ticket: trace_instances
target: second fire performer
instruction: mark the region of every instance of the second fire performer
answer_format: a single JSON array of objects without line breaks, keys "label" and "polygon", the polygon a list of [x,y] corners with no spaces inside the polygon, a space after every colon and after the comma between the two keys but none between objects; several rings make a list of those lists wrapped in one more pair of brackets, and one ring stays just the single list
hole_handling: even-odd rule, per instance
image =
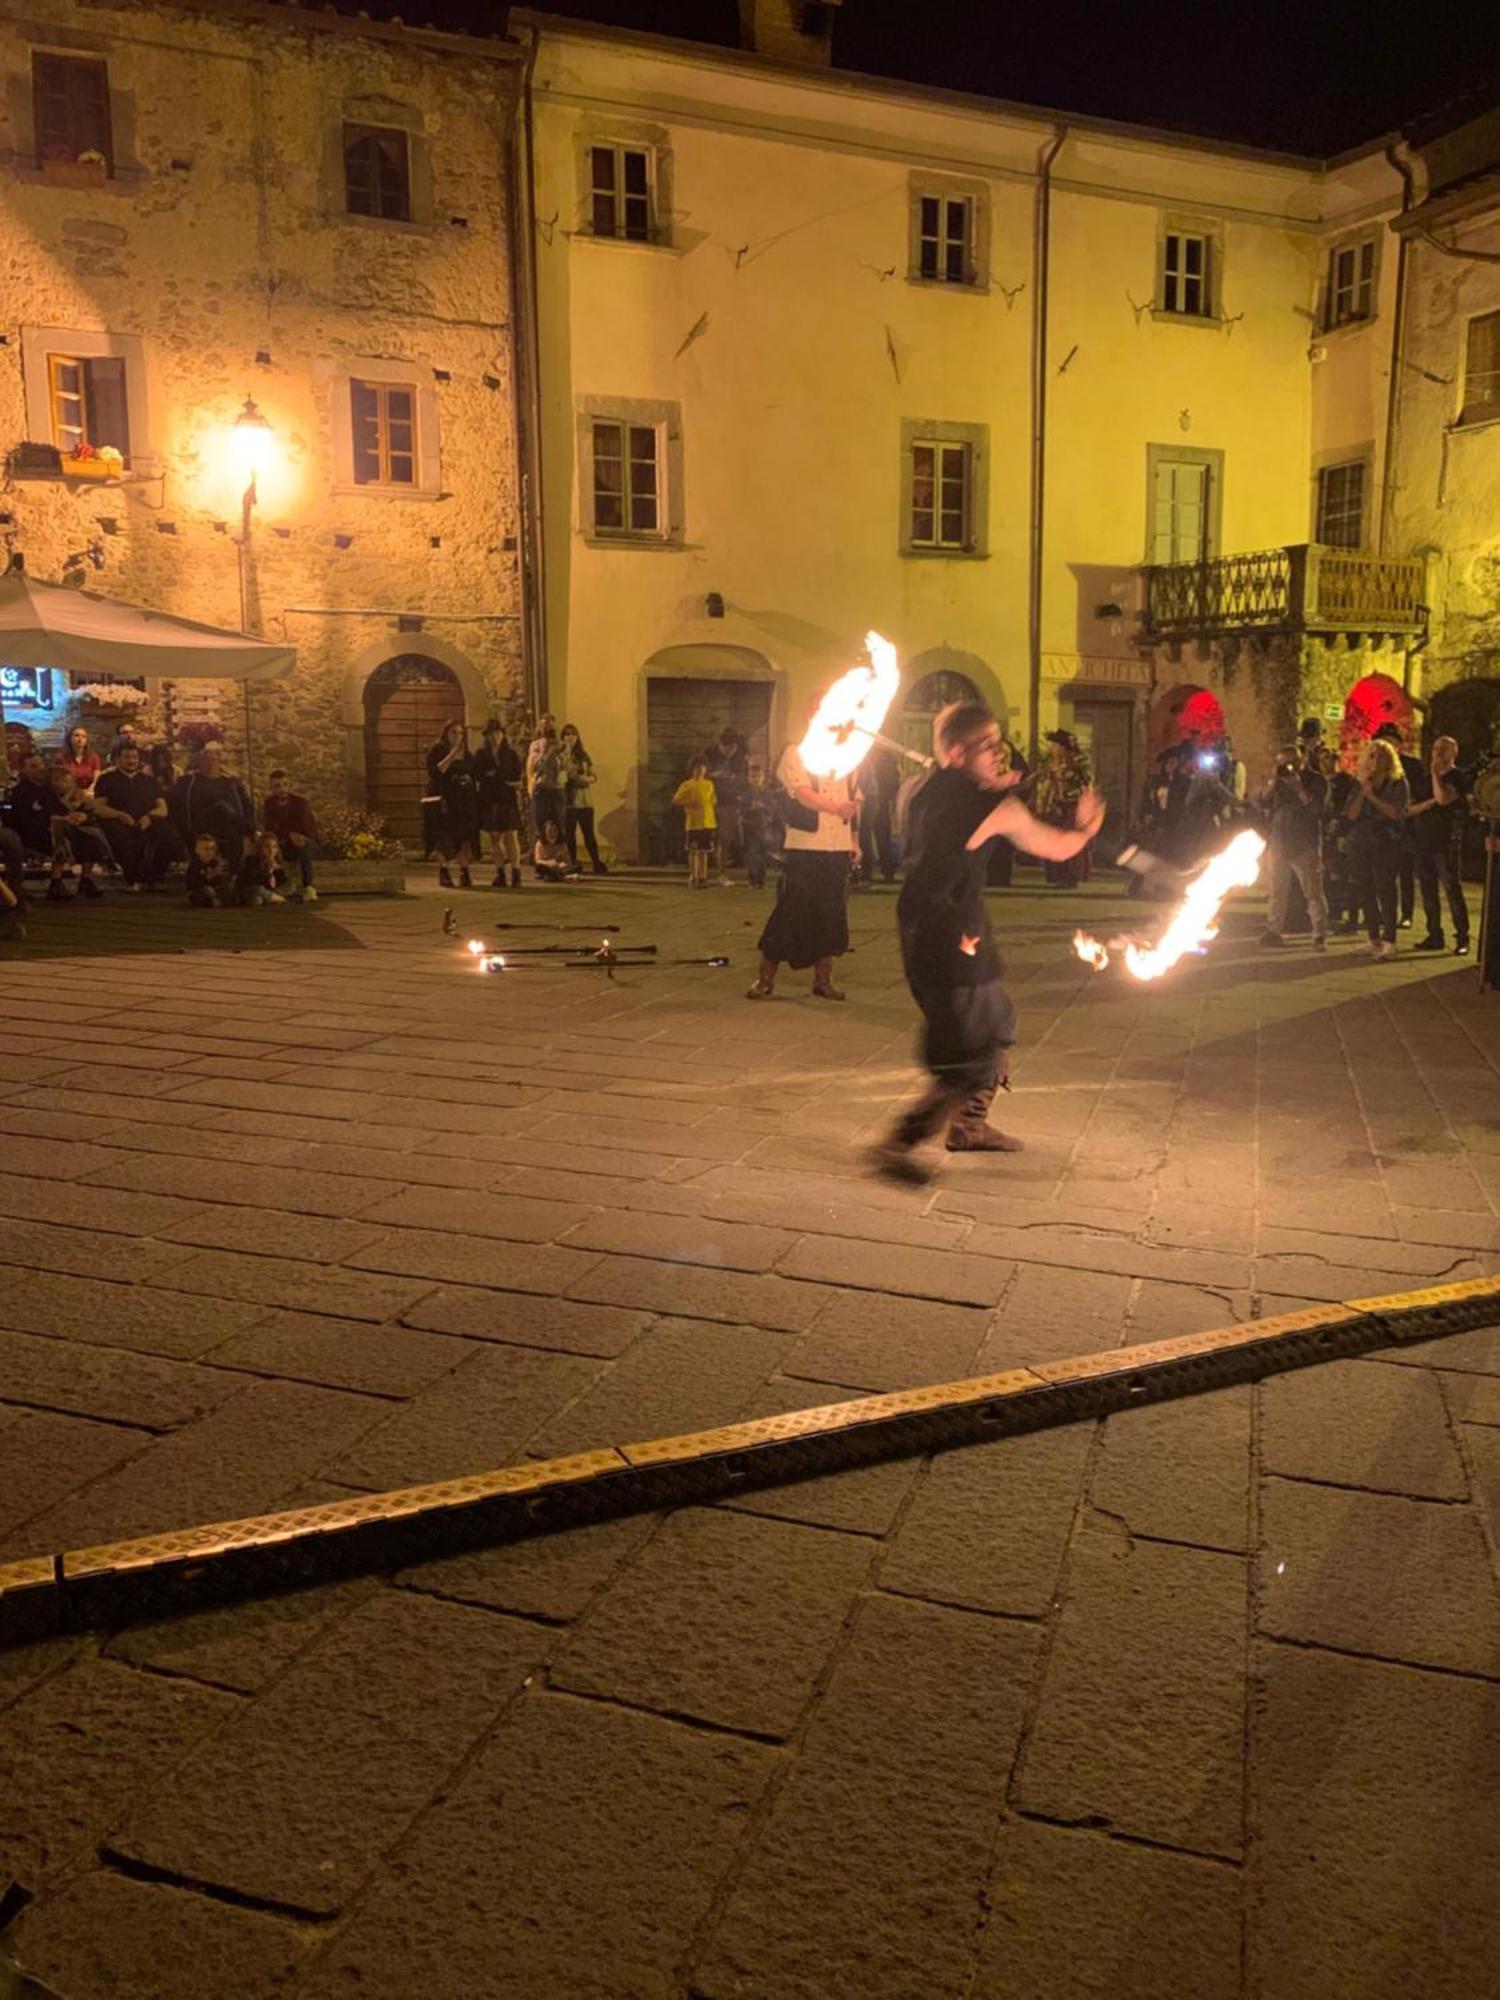
[{"label": "second fire performer", "polygon": [[989,927],[983,899],[988,844],[1002,835],[1023,851],[1049,861],[1064,861],[1081,851],[1100,831],[1105,809],[1096,794],[1086,790],[1077,803],[1076,825],[1066,828],[1045,824],[1003,789],[1001,730],[992,712],[977,703],[953,703],[934,720],[934,767],[906,795],[903,843],[907,869],[897,908],[905,976],[926,1023],[922,1057],[932,1081],[873,1151],[877,1168],[903,1178],[926,1178],[916,1150],[946,1126],[948,1150],[1016,1151],[1022,1143],[987,1124],[988,1107],[1009,1069],[1008,1055],[1016,1033],[1016,1009],[1002,982],[1002,968]]}]

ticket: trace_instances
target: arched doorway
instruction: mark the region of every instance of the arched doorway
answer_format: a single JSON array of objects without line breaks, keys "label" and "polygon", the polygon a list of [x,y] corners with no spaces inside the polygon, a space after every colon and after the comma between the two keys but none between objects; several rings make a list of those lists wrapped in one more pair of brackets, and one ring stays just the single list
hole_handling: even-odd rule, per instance
[{"label": "arched doorway", "polygon": [[1363,676],[1354,684],[1346,698],[1340,729],[1341,760],[1348,766],[1358,752],[1360,745],[1386,724],[1394,723],[1401,733],[1400,747],[1407,752],[1416,749],[1416,726],[1412,702],[1400,683],[1382,672]]},{"label": "arched doorway", "polygon": [[421,800],[426,788],[425,754],[448,720],[465,715],[464,697],[456,676],[447,666],[422,654],[402,654],[386,660],[370,674],[363,691],[367,804],[408,847],[420,852],[423,846]]},{"label": "arched doorway", "polygon": [[[668,647],[652,655],[645,669],[645,772],[640,794],[637,851],[643,859],[658,866],[681,863],[685,848],[683,814],[671,802],[694,757],[706,753],[729,728],[745,740],[749,759],[770,770],[770,725],[775,682],[769,662],[753,649],[732,645],[695,644]],[[735,838],[732,820],[726,815],[725,838],[732,854]]]},{"label": "arched doorway", "polygon": [[[1449,735],[1458,742],[1458,765],[1471,772],[1483,767],[1500,749],[1500,679],[1477,678],[1451,683],[1432,696],[1427,715],[1427,748],[1438,735]],[[1468,880],[1484,880],[1484,821],[1471,815],[1463,821],[1463,873]]]},{"label": "arched doorway", "polygon": [[1226,735],[1226,721],[1221,703],[1210,690],[1195,684],[1184,684],[1166,692],[1158,700],[1150,717],[1148,749],[1153,764],[1162,751],[1183,743],[1213,743]]},{"label": "arched doorway", "polygon": [[924,757],[932,755],[934,719],[941,710],[956,701],[979,703],[984,700],[974,682],[965,674],[953,668],[944,668],[922,675],[910,688],[891,734]]}]

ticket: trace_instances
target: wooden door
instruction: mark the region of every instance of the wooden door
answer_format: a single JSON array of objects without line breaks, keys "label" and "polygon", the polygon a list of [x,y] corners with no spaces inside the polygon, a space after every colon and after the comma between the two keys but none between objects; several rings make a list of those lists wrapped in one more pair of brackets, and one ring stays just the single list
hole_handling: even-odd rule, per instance
[{"label": "wooden door", "polygon": [[412,852],[423,852],[421,800],[426,790],[425,754],[451,718],[464,715],[463,697],[454,676],[447,668],[424,657],[408,655],[387,662],[371,676],[365,691],[366,796],[369,810],[378,814]]},{"label": "wooden door", "polygon": [[765,764],[769,776],[769,719],[772,688],[770,682],[704,678],[651,678],[647,683],[648,767],[642,810],[640,849],[642,858],[657,865],[682,861],[685,848],[682,812],[670,803],[694,756],[704,753],[729,726],[747,739],[750,760]]},{"label": "wooden door", "polygon": [[1108,807],[1106,824],[1112,834],[1123,836],[1134,808],[1132,756],[1133,742],[1133,710],[1130,702],[1100,702],[1074,703],[1074,728],[1093,773],[1093,782]]}]

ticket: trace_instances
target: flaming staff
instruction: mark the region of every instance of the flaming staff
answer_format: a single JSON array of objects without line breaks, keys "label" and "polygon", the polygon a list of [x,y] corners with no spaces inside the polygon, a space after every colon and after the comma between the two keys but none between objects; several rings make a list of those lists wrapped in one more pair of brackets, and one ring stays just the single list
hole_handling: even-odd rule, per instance
[{"label": "flaming staff", "polygon": [[881,725],[900,687],[900,674],[894,646],[873,630],[865,636],[869,662],[852,667],[831,684],[817,708],[798,747],[806,770],[815,777],[831,780],[847,778],[857,769],[877,741],[910,757],[916,754],[881,734]]},{"label": "flaming staff", "polygon": [[1114,952],[1121,955],[1130,974],[1141,982],[1158,979],[1189,952],[1201,952],[1217,935],[1220,908],[1232,889],[1252,886],[1258,876],[1266,842],[1261,835],[1247,828],[1236,835],[1225,848],[1213,856],[1192,882],[1155,943],[1147,946],[1129,937],[1112,938],[1107,945],[1080,929],[1072,941],[1077,956],[1098,971],[1106,969]]}]

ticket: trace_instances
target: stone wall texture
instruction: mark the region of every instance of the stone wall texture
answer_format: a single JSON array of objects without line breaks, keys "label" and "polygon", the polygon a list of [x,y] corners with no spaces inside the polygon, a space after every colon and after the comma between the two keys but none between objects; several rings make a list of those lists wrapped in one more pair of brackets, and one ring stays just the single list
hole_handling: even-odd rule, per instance
[{"label": "stone wall texture", "polygon": [[[66,0],[36,0],[0,34],[0,434],[9,459],[0,533],[41,580],[72,580],[131,602],[225,627],[245,626],[298,647],[295,672],[244,701],[232,685],[217,694],[233,755],[243,760],[248,715],[256,779],[283,760],[316,798],[364,802],[364,680],[387,656],[427,652],[456,675],[470,722],[523,700],[507,180],[515,53],[496,43],[385,30],[334,16]],[[44,440],[46,351],[42,328],[123,339],[132,392],[131,474],[119,485],[22,475],[12,454],[22,440]],[[114,138],[113,174],[98,187],[62,185],[37,162],[30,77],[37,49],[106,61]],[[354,486],[348,441],[348,380],[366,373],[416,388],[426,488],[419,495]],[[409,133],[414,220],[384,221],[346,214],[341,144],[346,119]],[[231,425],[249,395],[273,425],[274,444],[244,549]],[[203,687],[183,692],[177,707],[205,709]]]}]

